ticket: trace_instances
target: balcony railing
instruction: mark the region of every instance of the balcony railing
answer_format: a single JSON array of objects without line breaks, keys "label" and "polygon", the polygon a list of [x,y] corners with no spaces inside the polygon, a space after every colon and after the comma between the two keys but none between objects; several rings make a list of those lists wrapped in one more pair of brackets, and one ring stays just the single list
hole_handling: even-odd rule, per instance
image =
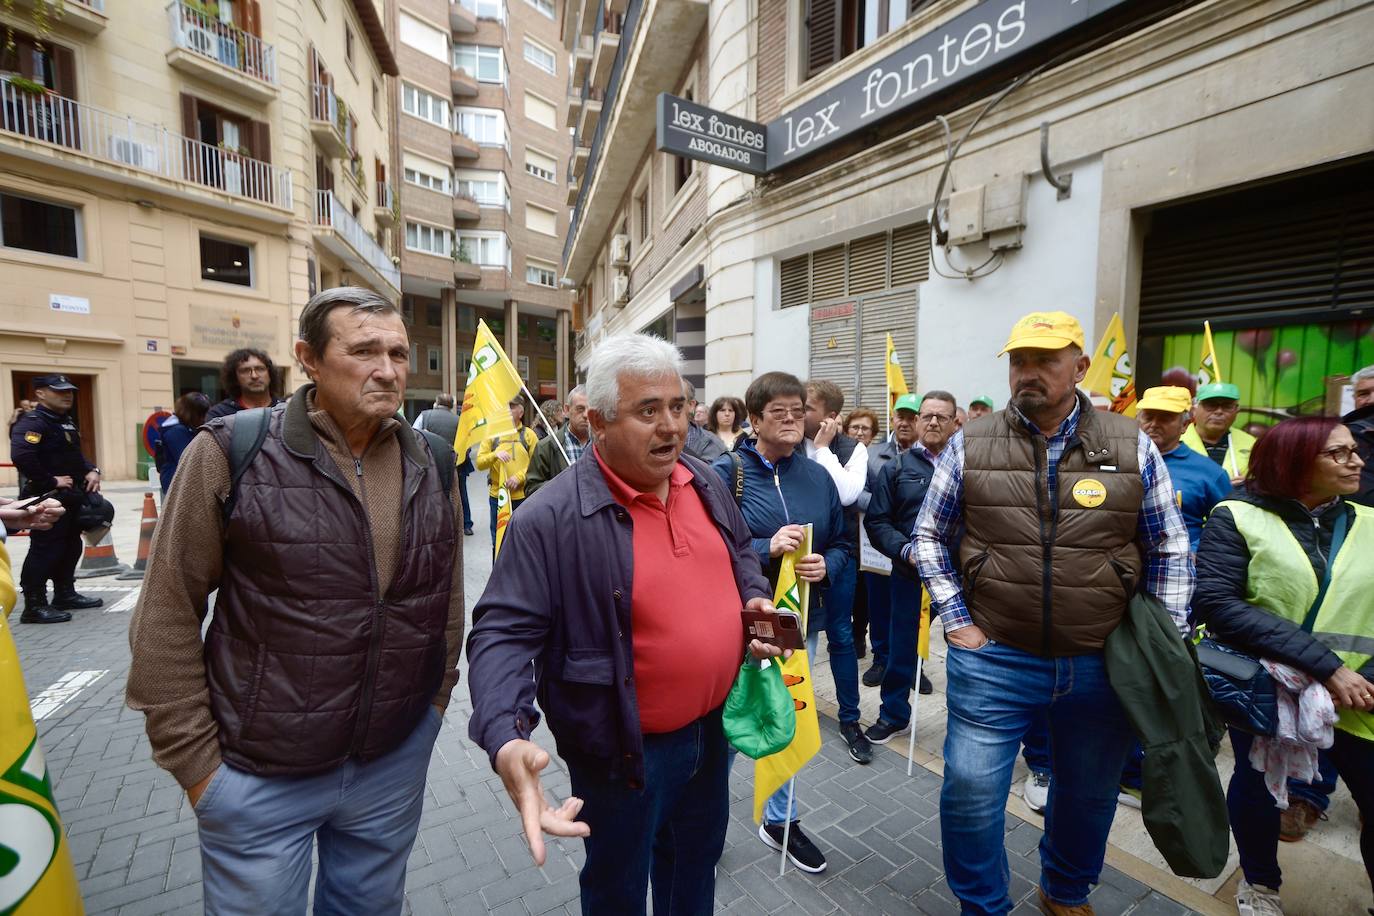
[{"label": "balcony railing", "polygon": [[167,6],[173,45],[219,63],[229,68],[273,85],[278,83],[276,51],[274,46],[230,23],[226,23],[180,0],[175,0]]},{"label": "balcony railing", "polygon": [[0,131],[74,151],[99,160],[178,181],[191,182],[238,197],[289,209],[292,201],[292,184],[290,172],[231,150],[192,139],[144,121],[106,111],[48,92],[34,92],[0,79]]},{"label": "balcony railing", "polygon": [[312,119],[337,125],[339,116],[337,98],[332,87],[326,84],[312,82]]},{"label": "balcony railing", "polygon": [[376,180],[376,206],[381,209],[392,210],[396,205],[395,193],[390,184],[384,180]]},{"label": "balcony railing", "polygon": [[397,290],[401,287],[400,272],[385,251],[364,229],[331,190],[318,190],[316,194],[315,225],[329,227],[349,245],[358,256]]}]

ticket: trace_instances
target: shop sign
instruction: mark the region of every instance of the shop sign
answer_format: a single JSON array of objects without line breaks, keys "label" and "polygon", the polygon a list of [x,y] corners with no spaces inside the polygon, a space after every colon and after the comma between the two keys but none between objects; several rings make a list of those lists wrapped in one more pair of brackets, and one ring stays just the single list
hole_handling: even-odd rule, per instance
[{"label": "shop sign", "polygon": [[56,294],[50,294],[50,309],[54,311],[87,315],[91,314],[90,300],[88,298]]},{"label": "shop sign", "polygon": [[767,125],[767,171],[774,171],[894,115],[909,110],[1013,60],[1026,60],[1028,54],[1102,19],[1103,14],[1127,3],[1123,0],[987,0],[940,25]]},{"label": "shop sign", "polygon": [[270,353],[277,350],[279,342],[279,320],[276,316],[260,315],[229,309],[192,305],[190,309],[190,342],[192,346],[226,352],[243,347],[260,349]]},{"label": "shop sign", "polygon": [[736,117],[667,93],[661,93],[658,98],[656,123],[657,149],[675,155],[757,175],[766,174],[766,129],[763,124]]}]

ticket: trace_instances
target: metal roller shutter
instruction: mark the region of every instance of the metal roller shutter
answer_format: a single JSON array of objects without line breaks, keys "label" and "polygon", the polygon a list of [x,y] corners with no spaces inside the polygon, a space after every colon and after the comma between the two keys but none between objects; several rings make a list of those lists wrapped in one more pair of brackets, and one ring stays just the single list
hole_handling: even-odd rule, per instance
[{"label": "metal roller shutter", "polygon": [[861,333],[860,386],[854,402],[846,400],[847,407],[861,405],[877,411],[880,417],[885,414],[886,382],[886,335],[890,332],[908,384],[912,386],[915,363],[915,334],[918,299],[918,291],[914,289],[863,297],[860,305]]},{"label": "metal roller shutter", "polygon": [[846,406],[854,403],[858,385],[857,365],[854,357],[858,330],[859,310],[854,302],[842,303],[813,307],[810,316],[810,366],[807,378],[829,380],[838,385],[844,394]]}]

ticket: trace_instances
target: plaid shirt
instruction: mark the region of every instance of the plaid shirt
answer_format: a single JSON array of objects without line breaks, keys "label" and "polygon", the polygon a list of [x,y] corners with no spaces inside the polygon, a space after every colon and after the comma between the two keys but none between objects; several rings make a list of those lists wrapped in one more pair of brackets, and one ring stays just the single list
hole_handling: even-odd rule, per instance
[{"label": "plaid shirt", "polygon": [[562,431],[565,449],[567,456],[570,465],[579,460],[584,452],[590,445],[590,429],[589,432],[587,443],[579,443],[575,436],[571,432],[566,423]]},{"label": "plaid shirt", "polygon": [[[962,593],[960,576],[949,549],[963,525],[963,492],[964,445],[962,432],[955,434],[940,455],[920,515],[903,554],[909,563],[913,557],[947,633],[973,624]],[[1142,431],[1138,440],[1138,457],[1144,493],[1137,525],[1137,536],[1146,553],[1145,588],[1163,602],[1182,634],[1188,632],[1187,611],[1194,583],[1194,570],[1186,529],[1165,464],[1151,440]],[[1057,464],[1076,432],[1081,410],[1076,406],[1054,435],[1046,438],[1048,486],[1052,492],[1056,487]],[[1033,435],[1042,435],[1029,420],[1021,418]]]}]

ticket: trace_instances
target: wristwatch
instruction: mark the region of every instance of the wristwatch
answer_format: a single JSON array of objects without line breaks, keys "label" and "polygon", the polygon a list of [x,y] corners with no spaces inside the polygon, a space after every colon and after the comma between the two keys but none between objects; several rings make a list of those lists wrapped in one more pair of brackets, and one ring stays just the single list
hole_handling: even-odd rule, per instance
[{"label": "wristwatch", "polygon": [[103,473],[100,468],[94,467],[90,469],[99,475],[103,477]]}]

